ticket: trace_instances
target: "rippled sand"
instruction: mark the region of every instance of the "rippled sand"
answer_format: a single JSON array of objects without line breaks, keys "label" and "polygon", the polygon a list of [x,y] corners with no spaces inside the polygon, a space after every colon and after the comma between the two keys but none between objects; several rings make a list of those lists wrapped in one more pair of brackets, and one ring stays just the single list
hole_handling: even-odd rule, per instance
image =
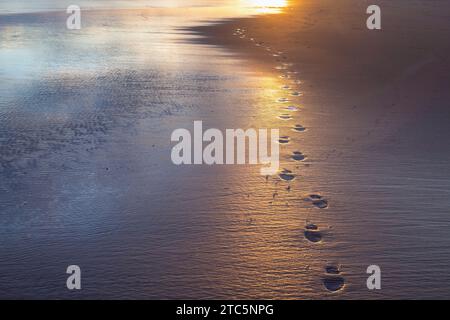
[{"label": "rippled sand", "polygon": [[[294,9],[288,18],[284,15],[232,21],[188,34],[186,27],[198,23],[168,11],[139,10],[89,13],[84,33],[69,37],[58,28],[64,16],[44,14],[14,15],[0,21],[1,77],[0,126],[0,292],[5,298],[245,298],[249,299],[429,298],[448,298],[449,223],[447,217],[450,183],[448,153],[441,143],[448,137],[446,104],[448,77],[438,71],[445,63],[445,40],[430,58],[421,59],[429,47],[426,35],[432,28],[408,36],[402,45],[414,45],[414,53],[401,55],[395,37],[362,44],[361,29],[351,0],[334,7],[328,1],[303,1],[301,10]],[[272,177],[262,177],[257,166],[173,166],[170,160],[170,133],[176,128],[192,129],[193,120],[201,120],[210,128],[280,128],[281,171]],[[83,291],[69,294],[64,289],[68,264],[79,264],[83,271]],[[382,266],[382,292],[367,291],[365,270],[370,263]],[[381,61],[364,60],[367,52],[384,44],[385,56],[391,58],[389,68],[379,69]],[[350,21],[337,42],[335,33],[323,28],[332,19]],[[434,20],[442,18],[437,1],[427,12]],[[358,51],[362,64],[355,64],[350,48]],[[207,32],[210,36],[205,43],[196,32]],[[389,3],[396,17],[402,6]],[[387,26],[400,24],[387,16]],[[437,27],[445,38],[447,31],[442,24]],[[299,28],[278,28],[286,23]],[[433,110],[422,110],[432,102]]]},{"label": "rippled sand", "polygon": [[[192,130],[193,120],[203,120],[204,125],[211,128],[282,128],[279,144],[297,143],[289,124],[278,117],[285,101],[276,102],[282,94],[283,81],[276,74],[255,68],[225,49],[195,43],[198,36],[186,34],[185,27],[199,22],[180,20],[180,14],[149,10],[118,10],[86,12],[83,32],[68,35],[60,26],[66,16],[59,14],[37,13],[10,15],[0,21],[1,33],[2,80],[0,107],[0,213],[1,234],[0,283],[1,296],[7,298],[292,298],[322,297],[326,292],[320,275],[324,262],[311,259],[311,251],[303,236],[305,215],[315,208],[301,199],[300,179],[292,173],[297,165],[286,148],[286,172],[270,177],[260,176],[259,166],[174,166],[170,159],[170,133],[179,127]],[[83,273],[83,291],[75,293],[65,291],[66,267],[71,264],[80,265]],[[284,110],[292,118],[293,110]]]},{"label": "rippled sand", "polygon": [[[448,106],[450,80],[446,71],[449,67],[449,4],[444,1],[378,1],[382,11],[382,31],[372,32],[365,28],[366,3],[355,1],[306,0],[293,3],[283,14],[252,19],[238,19],[214,26],[195,29],[205,34],[205,42],[223,46],[245,58],[256,68],[272,73],[282,82],[276,103],[281,104],[293,98],[302,108],[282,125],[290,128],[289,143],[283,147],[283,158],[287,160],[305,160],[285,167],[296,178],[286,189],[291,199],[302,199],[294,202],[298,215],[307,221],[313,221],[320,231],[326,230],[326,234],[317,234],[315,230],[304,229],[301,233],[310,248],[311,275],[322,281],[300,291],[310,293],[310,297],[342,299],[405,298],[409,299],[428,298],[440,299],[449,297],[448,261],[450,257],[449,189],[450,153],[443,143],[450,138],[449,126],[450,114]],[[373,264],[380,265],[382,272],[382,291],[371,291],[366,288],[367,267]],[[340,273],[323,271],[330,261],[339,266]],[[246,38],[242,39],[232,35],[237,28],[245,30]]]}]

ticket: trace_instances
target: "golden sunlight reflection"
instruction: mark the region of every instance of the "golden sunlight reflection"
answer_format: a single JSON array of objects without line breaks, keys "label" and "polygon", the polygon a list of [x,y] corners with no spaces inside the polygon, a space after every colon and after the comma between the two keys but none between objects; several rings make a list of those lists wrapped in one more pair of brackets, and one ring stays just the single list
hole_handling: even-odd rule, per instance
[{"label": "golden sunlight reflection", "polygon": [[242,4],[247,7],[253,7],[256,12],[261,14],[266,13],[277,13],[281,11],[282,9],[288,5],[288,1],[286,0],[241,0]]}]

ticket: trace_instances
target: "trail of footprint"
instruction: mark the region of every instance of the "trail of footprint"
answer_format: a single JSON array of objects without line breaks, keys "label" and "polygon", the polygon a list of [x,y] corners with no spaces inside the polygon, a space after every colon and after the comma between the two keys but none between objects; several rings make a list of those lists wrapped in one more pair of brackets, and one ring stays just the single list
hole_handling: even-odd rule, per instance
[{"label": "trail of footprint", "polygon": [[[345,284],[345,280],[340,274],[341,272],[338,265],[327,265],[325,268],[325,275],[323,278],[323,286],[330,292],[336,292],[344,288]],[[310,223],[305,226],[304,235],[307,240],[313,243],[318,243],[322,241],[322,234],[317,225]],[[312,205],[320,209],[324,209],[328,207],[328,201],[319,194],[310,194],[308,199],[305,199],[312,203]],[[294,64],[288,63],[283,63],[275,67],[275,69],[285,72],[279,76],[282,79],[290,79],[292,75],[298,74],[298,71],[294,70],[287,70]],[[284,181],[291,181],[295,179],[295,175],[290,170],[284,169],[279,175],[280,179]],[[275,60],[280,61],[278,57],[282,56],[282,60],[287,58],[282,51],[276,51],[267,46],[263,46],[268,52],[273,51],[272,56],[278,58]],[[302,161],[307,157],[302,153],[298,151],[293,151],[291,158],[296,161]],[[291,129],[297,132],[302,132],[307,129],[301,125],[297,124]],[[286,136],[281,136],[278,142],[281,144],[286,144],[290,142],[290,138]],[[288,114],[283,114],[278,117],[283,120],[289,120],[293,118]],[[300,91],[292,91],[289,95],[298,97],[303,95]],[[298,108],[294,106],[289,106],[284,109],[290,111],[298,111]],[[289,98],[279,98],[276,102],[283,103],[288,102]],[[297,85],[302,84],[302,81],[298,79],[293,79],[292,83]],[[286,84],[280,88],[284,90],[291,90],[290,86]],[[262,46],[264,42],[256,42],[255,46]],[[245,37],[241,32],[241,38]],[[238,34],[242,31],[238,29]],[[250,41],[255,41],[252,37]]]}]

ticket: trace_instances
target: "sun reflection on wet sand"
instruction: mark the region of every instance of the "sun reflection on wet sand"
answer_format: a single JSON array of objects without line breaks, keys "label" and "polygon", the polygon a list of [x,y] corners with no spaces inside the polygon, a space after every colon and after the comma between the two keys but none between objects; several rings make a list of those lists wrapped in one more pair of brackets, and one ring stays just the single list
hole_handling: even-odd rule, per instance
[{"label": "sun reflection on wet sand", "polygon": [[[299,111],[290,104],[276,102],[288,93],[285,88],[300,90],[292,80],[278,76],[284,69],[269,72],[229,54],[225,49],[195,45],[182,40],[188,35],[174,31],[174,27],[196,22],[179,20],[187,10],[149,9],[140,11],[115,11],[112,20],[106,11],[87,13],[84,31],[65,40],[64,34],[46,19],[30,29],[37,35],[52,33],[54,37],[44,42],[29,36],[26,30],[15,29],[15,33],[27,40],[21,47],[29,52],[44,52],[43,57],[33,56],[43,69],[34,74],[35,65],[26,65],[26,72],[16,80],[27,89],[10,95],[26,97],[26,103],[10,103],[16,110],[23,109],[21,120],[28,124],[42,121],[44,129],[37,135],[41,148],[52,151],[51,161],[73,167],[70,171],[56,166],[42,171],[50,162],[44,155],[26,177],[15,182],[31,192],[14,193],[12,203],[22,203],[24,198],[37,212],[33,215],[45,228],[40,229],[24,221],[25,230],[34,236],[23,244],[33,241],[34,251],[23,256],[23,246],[4,241],[9,260],[26,278],[36,276],[25,271],[35,263],[37,256],[47,253],[49,263],[59,259],[67,247],[72,247],[71,239],[82,242],[84,246],[74,246],[74,254],[104,277],[85,291],[88,296],[178,298],[282,298],[314,297],[322,294],[319,274],[330,246],[326,232],[326,219],[318,215],[313,221],[325,232],[321,246],[322,256],[318,257],[304,237],[305,220],[314,208],[300,199],[311,188],[290,156],[299,149],[300,134],[291,131],[297,122],[278,119],[280,115]],[[281,170],[294,172],[296,179],[283,182],[277,175],[267,179],[259,174],[259,167],[174,167],[168,160],[168,138],[174,129],[187,126],[200,116],[210,128],[280,128],[285,141]],[[33,160],[32,147],[23,148],[21,142],[36,139],[32,131],[26,131],[26,135],[10,139],[8,149]],[[30,213],[26,207],[19,210],[3,201],[5,213],[1,222],[18,235],[22,229],[8,222],[15,212]],[[100,150],[89,150],[81,138],[92,139],[97,135],[108,140],[95,146]],[[49,252],[46,241],[34,241],[43,229],[56,246]],[[102,290],[102,284],[111,282],[109,277],[124,279],[111,291]],[[53,217],[66,221],[71,227],[47,228],[54,225]],[[64,150],[70,147],[82,161],[70,161]],[[203,19],[210,9],[191,9]],[[9,166],[21,170],[20,163],[7,158]],[[45,265],[47,276],[55,273],[52,265]],[[263,9],[269,2],[254,1]],[[40,80],[28,84],[28,77]],[[129,134],[128,125],[136,132]],[[11,28],[7,37],[14,36]],[[53,174],[38,175],[41,171]],[[50,191],[41,185],[52,186]]]},{"label": "sun reflection on wet sand", "polygon": [[283,8],[284,8],[288,6],[288,1],[286,0],[241,0],[241,5],[245,7],[252,8],[253,11],[258,14],[273,14],[281,12]]}]

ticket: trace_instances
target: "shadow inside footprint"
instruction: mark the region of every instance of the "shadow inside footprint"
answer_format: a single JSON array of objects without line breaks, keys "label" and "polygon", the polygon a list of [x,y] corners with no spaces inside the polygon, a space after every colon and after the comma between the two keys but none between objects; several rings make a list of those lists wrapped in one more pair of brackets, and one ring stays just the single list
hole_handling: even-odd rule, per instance
[{"label": "shadow inside footprint", "polygon": [[284,169],[279,175],[280,178],[285,181],[291,181],[295,179],[295,175],[290,170]]},{"label": "shadow inside footprint", "polygon": [[340,268],[339,270],[339,266],[333,265],[328,265],[325,267],[325,271],[328,275],[329,274],[337,275],[341,273]]},{"label": "shadow inside footprint", "polygon": [[292,118],[292,116],[288,114],[282,114],[278,116],[279,119],[284,120],[291,120]]},{"label": "shadow inside footprint", "polygon": [[302,132],[306,130],[306,128],[301,125],[298,124],[294,126],[293,129],[293,130],[298,132]]},{"label": "shadow inside footprint", "polygon": [[304,234],[306,239],[311,242],[316,243],[320,242],[322,240],[322,236],[321,232],[317,231],[307,230],[305,230]]},{"label": "shadow inside footprint", "polygon": [[318,230],[318,226],[312,223],[310,223],[306,225],[305,228],[305,229],[310,230]]},{"label": "shadow inside footprint", "polygon": [[311,203],[318,208],[323,209],[327,208],[328,206],[328,201],[324,199],[319,199],[321,200],[315,200]]},{"label": "shadow inside footprint", "polygon": [[286,144],[290,142],[290,138],[287,136],[281,136],[278,141],[281,144]]},{"label": "shadow inside footprint", "polygon": [[340,290],[344,287],[345,283],[345,279],[339,276],[327,276],[323,279],[323,283],[326,289],[331,292],[335,292]]},{"label": "shadow inside footprint", "polygon": [[305,199],[305,201],[309,201],[316,207],[320,209],[324,209],[328,207],[328,201],[322,196],[318,194],[310,194],[308,198]]},{"label": "shadow inside footprint", "polygon": [[292,159],[296,161],[302,161],[306,159],[306,156],[301,152],[295,151],[294,153],[293,151]]}]

